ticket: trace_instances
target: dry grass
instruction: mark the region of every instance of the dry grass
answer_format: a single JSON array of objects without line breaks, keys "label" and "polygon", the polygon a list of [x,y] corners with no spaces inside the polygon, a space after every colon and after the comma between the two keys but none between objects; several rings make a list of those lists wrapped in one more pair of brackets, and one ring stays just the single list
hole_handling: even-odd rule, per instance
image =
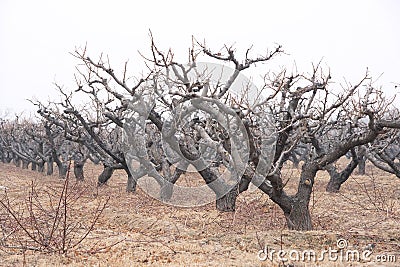
[{"label": "dry grass", "polygon": [[[326,193],[324,190],[329,178],[325,172],[319,172],[310,206],[315,230],[306,233],[285,230],[285,221],[281,210],[259,191],[247,192],[239,196],[236,213],[221,213],[215,210],[214,204],[193,208],[178,208],[165,205],[145,195],[140,189],[134,194],[125,193],[126,176],[121,172],[116,172],[107,186],[96,188],[96,178],[101,169],[96,166],[90,165],[85,168],[86,181],[79,185],[84,189],[84,194],[77,204],[82,206],[81,212],[75,215],[77,220],[100,201],[110,197],[109,204],[92,233],[77,249],[64,256],[48,253],[5,249],[0,247],[0,266],[140,266],[145,265],[164,266],[278,266],[268,261],[261,262],[257,257],[257,252],[266,245],[275,249],[312,249],[319,251],[330,247],[335,248],[337,238],[344,238],[348,241],[350,248],[362,250],[367,244],[376,243],[373,255],[383,254],[396,255],[398,264],[400,263],[400,181],[396,178],[369,167],[369,176],[352,176],[348,182],[344,184],[339,194]],[[8,194],[16,200],[23,198],[30,186],[32,179],[37,186],[62,187],[63,181],[54,176],[44,176],[35,172],[20,169],[8,164],[0,164],[0,186],[8,187]],[[294,192],[297,183],[298,169],[285,168],[285,177],[290,179],[287,186],[288,192]],[[322,266],[348,266],[343,264],[324,261]],[[295,262],[293,266],[314,266],[301,262]],[[361,266],[378,264],[377,262],[352,264]],[[185,177],[185,181],[190,181],[190,177]],[[1,198],[4,191],[0,191]]]}]

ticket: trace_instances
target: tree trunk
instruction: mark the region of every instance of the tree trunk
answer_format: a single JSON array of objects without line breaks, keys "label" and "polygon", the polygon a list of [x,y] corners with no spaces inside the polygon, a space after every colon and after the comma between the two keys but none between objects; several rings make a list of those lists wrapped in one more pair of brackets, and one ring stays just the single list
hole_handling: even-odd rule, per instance
[{"label": "tree trunk", "polygon": [[131,193],[136,191],[137,182],[137,178],[136,180],[131,174],[128,174],[128,179],[126,188],[126,192],[131,192]]},{"label": "tree trunk", "polygon": [[18,157],[14,157],[14,159],[13,160],[16,167],[20,167],[21,165],[21,159]]},{"label": "tree trunk", "polygon": [[83,181],[84,179],[84,166],[85,162],[81,161],[74,160],[74,174],[77,180],[79,181]]},{"label": "tree trunk", "polygon": [[358,159],[359,163],[358,168],[358,174],[361,175],[365,175],[366,173],[366,161],[367,159],[366,154],[367,152],[365,147],[363,146],[362,146],[358,148]]},{"label": "tree trunk", "polygon": [[366,173],[366,158],[367,157],[363,156],[359,159],[358,172],[358,174],[361,175],[365,175]]},{"label": "tree trunk", "polygon": [[355,166],[349,171],[350,170],[345,170],[339,173],[335,171],[335,172],[330,173],[330,179],[327,185],[326,190],[328,192],[335,193],[339,192],[340,189],[342,184],[347,181],[354,169],[356,168],[357,164],[355,164]]},{"label": "tree trunk", "polygon": [[63,179],[67,177],[66,176],[68,169],[68,165],[64,163],[60,163],[62,164],[57,165],[59,174],[59,177]]},{"label": "tree trunk", "polygon": [[170,200],[172,196],[174,188],[174,185],[178,180],[181,175],[184,174],[188,167],[188,164],[184,163],[183,165],[181,164],[176,167],[174,172],[171,176],[171,172],[169,168],[171,166],[163,164],[163,172],[165,180],[163,186],[162,184],[161,189],[160,196],[162,200]]},{"label": "tree trunk", "polygon": [[166,180],[164,184],[162,185],[161,189],[160,196],[162,200],[170,200],[173,194],[173,189],[174,185],[182,174],[187,170],[188,165],[186,164],[183,166],[177,166],[173,174],[174,175],[168,175],[166,176],[164,171],[164,176]]},{"label": "tree trunk", "polygon": [[32,162],[31,165],[31,169],[32,171],[36,171],[37,170],[37,166],[36,162]]},{"label": "tree trunk", "polygon": [[300,169],[299,168],[300,161],[296,161],[298,160],[292,162],[292,168],[296,169]]},{"label": "tree trunk", "polygon": [[46,174],[49,175],[53,175],[54,169],[54,163],[52,159],[48,159],[50,160],[46,161],[47,170]]},{"label": "tree trunk", "polygon": [[45,172],[44,171],[44,166],[45,162],[41,160],[38,162],[38,166],[37,171],[41,173]]},{"label": "tree trunk", "polygon": [[106,184],[107,182],[111,177],[114,171],[114,168],[104,165],[104,168],[101,174],[99,175],[98,180],[98,185],[100,186]]},{"label": "tree trunk", "polygon": [[203,170],[199,171],[200,174],[209,187],[213,190],[216,195],[216,206],[217,210],[222,211],[230,212],[231,211],[235,211],[235,207],[236,199],[238,195],[239,191],[239,183],[226,193],[229,186],[220,179],[217,180],[217,176],[215,172],[209,167],[208,167]]},{"label": "tree trunk", "polygon": [[339,192],[340,188],[342,184],[339,173],[335,173],[337,174],[332,174],[330,175],[330,179],[328,183],[326,188],[326,192],[335,193]]},{"label": "tree trunk", "polygon": [[298,199],[294,198],[292,204],[292,208],[290,213],[284,213],[289,230],[308,231],[312,230],[313,229],[312,224],[311,217],[309,209],[309,204],[306,200],[302,199]]},{"label": "tree trunk", "polygon": [[22,168],[24,169],[28,169],[29,161],[25,160],[22,160]]},{"label": "tree trunk", "polygon": [[216,200],[216,207],[218,211],[229,212],[235,211],[235,206],[237,197],[239,193],[239,185],[237,185],[227,193],[227,194]]},{"label": "tree trunk", "polygon": [[291,208],[288,210],[284,210],[284,214],[287,222],[288,228],[291,230],[308,231],[313,229],[312,224],[311,217],[309,209],[309,204],[315,177],[318,170],[317,163],[310,162],[303,165],[299,184],[297,192],[295,196],[291,197]]},{"label": "tree trunk", "polygon": [[353,155],[353,157],[351,161],[342,172],[337,172],[336,167],[331,164],[327,167],[330,177],[330,179],[326,188],[326,191],[329,192],[335,193],[339,192],[340,188],[343,183],[347,181],[350,176],[359,163],[359,158],[358,160],[357,155]]},{"label": "tree trunk", "polygon": [[[126,188],[126,192],[135,192],[138,180],[145,175],[148,174],[149,176],[156,177],[155,174],[159,174],[157,172],[153,173],[149,173],[147,172],[145,167],[141,165],[138,169],[136,169],[131,172],[127,166],[125,170],[128,176],[128,179]],[[157,181],[160,185],[161,187],[160,181]]]}]

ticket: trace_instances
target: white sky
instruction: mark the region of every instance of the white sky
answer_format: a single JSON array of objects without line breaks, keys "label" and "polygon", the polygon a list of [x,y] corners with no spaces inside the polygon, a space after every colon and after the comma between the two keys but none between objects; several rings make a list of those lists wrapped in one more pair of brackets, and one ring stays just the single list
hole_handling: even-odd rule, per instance
[{"label": "white sky", "polygon": [[244,52],[250,45],[254,45],[254,52],[261,53],[269,48],[273,49],[276,43],[283,45],[284,50],[290,54],[284,59],[290,69],[295,60],[300,71],[308,72],[312,62],[317,62],[323,58],[324,66],[329,66],[334,80],[342,83],[344,77],[349,81],[355,83],[363,76],[367,66],[375,78],[384,73],[376,84],[384,86],[387,93],[394,94],[394,83],[400,83],[400,1],[393,0],[327,1],[282,1],[208,1],[128,1],[116,0],[110,1],[90,0],[0,0],[0,115],[6,111],[17,112],[24,110],[32,110],[31,104],[24,99],[29,98],[47,99],[55,94],[53,81],[74,90],[73,75],[75,66],[78,62],[69,54],[77,46],[88,44],[89,54],[94,58],[103,52],[109,55],[116,68],[129,59],[131,66],[131,74],[139,76],[141,69],[133,65],[140,60],[138,49],[148,55],[149,49],[148,29],[152,30],[154,36],[161,48],[166,49],[170,47],[184,60],[193,35],[200,40],[205,39],[210,47],[217,50],[225,44],[234,44],[239,52]]}]

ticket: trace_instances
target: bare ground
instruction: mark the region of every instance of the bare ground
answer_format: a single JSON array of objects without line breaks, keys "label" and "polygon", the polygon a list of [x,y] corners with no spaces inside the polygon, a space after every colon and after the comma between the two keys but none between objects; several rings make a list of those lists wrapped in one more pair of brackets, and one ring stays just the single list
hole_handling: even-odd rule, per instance
[{"label": "bare ground", "polygon": [[[28,250],[6,248],[0,244],[0,266],[180,266],[277,266],[282,262],[258,259],[258,252],[267,246],[271,249],[290,251],[314,250],[318,253],[324,250],[337,249],[337,239],[345,239],[349,246],[345,250],[357,250],[361,253],[370,243],[375,245],[370,260],[357,262],[342,260],[330,260],[326,254],[323,261],[291,261],[292,266],[400,266],[400,180],[369,166],[367,176],[354,175],[343,186],[339,194],[326,193],[324,189],[329,179],[325,172],[319,172],[310,206],[315,231],[306,232],[286,231],[284,216],[278,206],[271,202],[267,196],[258,191],[244,193],[238,197],[236,213],[223,213],[216,211],[213,203],[205,206],[192,208],[179,208],[165,205],[150,197],[140,190],[133,194],[125,192],[126,176],[121,172],[117,172],[106,186],[96,187],[96,179],[101,167],[90,165],[85,168],[86,181],[76,184],[72,179],[70,185],[81,194],[78,200],[72,204],[77,208],[70,215],[70,221],[91,220],[91,211],[110,197],[109,203],[90,234],[79,246],[69,250],[66,255]],[[45,176],[35,172],[0,163],[0,186],[5,186],[9,197],[14,200],[16,206],[25,199],[33,183],[36,188],[51,188],[57,191],[62,189],[63,181],[55,176]],[[287,186],[288,192],[294,192],[296,188],[298,169],[286,168],[284,177],[289,180]],[[179,182],[188,184],[195,183],[198,177],[188,175]],[[391,260],[396,259],[397,263],[379,262],[378,256],[385,256]],[[6,190],[0,189],[0,200],[4,195]],[[4,238],[4,233],[1,233],[0,238]]]}]

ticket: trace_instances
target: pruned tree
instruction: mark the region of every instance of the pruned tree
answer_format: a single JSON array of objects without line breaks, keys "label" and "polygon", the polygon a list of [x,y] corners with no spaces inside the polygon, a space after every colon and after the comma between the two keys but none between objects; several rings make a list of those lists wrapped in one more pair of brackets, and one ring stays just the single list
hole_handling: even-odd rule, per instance
[{"label": "pruned tree", "polygon": [[[249,91],[242,87],[241,97],[236,97],[229,92],[242,71],[257,63],[267,62],[277,55],[282,52],[280,46],[262,56],[251,59],[248,51],[244,62],[239,62],[236,58],[232,47],[225,47],[226,55],[220,53],[214,54],[203,45],[194,40],[189,53],[189,64],[175,63],[173,51],[162,52],[156,45],[151,34],[151,56],[144,58],[153,65],[155,76],[151,78],[151,83],[145,90],[146,97],[134,102],[132,110],[136,113],[135,120],[142,119],[141,128],[139,123],[130,123],[140,129],[136,132],[132,129],[127,129],[132,135],[132,140],[143,132],[143,118],[148,118],[162,134],[164,143],[168,151],[163,152],[168,155],[169,165],[179,161],[178,166],[183,172],[188,165],[193,165],[208,186],[215,193],[217,209],[224,211],[231,211],[235,209],[236,196],[240,193],[241,177],[240,172],[245,172],[247,161],[246,157],[251,146],[256,149],[273,144],[270,136],[266,137],[261,133],[269,127],[252,128],[255,124],[262,126],[267,124],[268,117],[264,111],[260,108],[251,115],[239,106],[246,105],[248,100],[245,96]],[[213,81],[209,76],[213,76],[212,69],[198,67],[197,58],[200,54],[204,54],[209,58],[213,58],[223,62],[231,62],[235,65],[231,70],[226,73],[217,73],[220,77]],[[242,142],[248,136],[248,131],[254,132],[253,139],[258,141],[249,145]],[[178,175],[164,177],[169,186],[173,185]],[[219,179],[222,173],[227,170],[230,174],[229,182]],[[147,166],[149,161],[145,156],[137,158],[141,166]],[[133,146],[134,150],[143,147],[144,141]],[[151,103],[145,111],[143,105],[140,101]],[[216,157],[212,159],[206,155],[213,155]]]},{"label": "pruned tree", "polygon": [[[309,204],[318,170],[328,170],[331,175],[328,191],[337,191],[364,157],[363,149],[386,136],[388,132],[397,134],[400,127],[400,117],[395,113],[389,113],[392,101],[385,99],[381,89],[374,87],[367,72],[355,85],[347,83],[343,86],[333,83],[330,73],[323,70],[320,64],[313,66],[311,73],[290,72],[284,69],[277,73],[269,72],[264,76],[265,86],[252,93],[250,83],[241,81],[241,74],[252,66],[269,62],[283,52],[280,45],[261,56],[252,57],[250,49],[246,51],[243,60],[239,60],[235,48],[226,46],[216,53],[205,44],[194,39],[189,52],[189,63],[185,64],[177,62],[171,49],[165,52],[159,49],[151,36],[151,55],[144,57],[150,74],[144,78],[134,79],[128,77],[127,64],[123,66],[122,75],[117,75],[108,58],[101,55],[97,61],[87,56],[86,48],[72,53],[79,61],[76,78],[77,87],[72,93],[57,85],[63,100],[45,106],[39,102],[39,114],[51,125],[63,133],[64,138],[82,146],[102,161],[105,170],[99,177],[99,184],[105,183],[116,169],[124,169],[128,177],[127,191],[134,191],[139,179],[146,175],[154,178],[161,188],[160,197],[167,202],[171,197],[176,182],[191,164],[215,195],[217,209],[224,211],[234,211],[237,195],[247,190],[252,183],[269,196],[283,211],[289,229],[302,230],[312,230],[312,224]],[[295,155],[296,151],[305,151],[296,194],[290,196],[285,189],[286,182],[282,172],[283,165]],[[224,66],[232,66],[224,73],[218,73],[215,80],[216,68],[201,68],[200,59],[212,61]],[[341,173],[336,168],[334,163],[349,152],[353,156],[349,164]],[[233,93],[234,84],[239,82],[240,91]],[[224,180],[222,173],[228,173]]]}]

